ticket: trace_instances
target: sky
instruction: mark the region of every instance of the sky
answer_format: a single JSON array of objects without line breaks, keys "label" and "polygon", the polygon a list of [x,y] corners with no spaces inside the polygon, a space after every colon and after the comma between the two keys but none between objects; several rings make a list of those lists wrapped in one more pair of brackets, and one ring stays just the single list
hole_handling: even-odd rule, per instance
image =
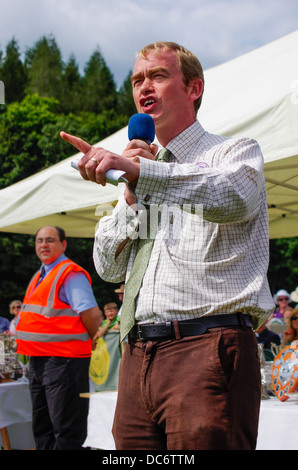
[{"label": "sky", "polygon": [[298,29],[298,0],[292,0],[185,0],[0,0],[0,50],[5,51],[6,45],[13,37],[17,40],[22,57],[27,49],[32,47],[43,36],[54,37],[66,63],[73,54],[82,72],[92,53],[98,48],[114,77],[117,87],[121,85],[133,68],[135,53],[147,44],[159,40],[178,42],[196,54],[200,60],[205,70],[237,57],[293,32]]}]

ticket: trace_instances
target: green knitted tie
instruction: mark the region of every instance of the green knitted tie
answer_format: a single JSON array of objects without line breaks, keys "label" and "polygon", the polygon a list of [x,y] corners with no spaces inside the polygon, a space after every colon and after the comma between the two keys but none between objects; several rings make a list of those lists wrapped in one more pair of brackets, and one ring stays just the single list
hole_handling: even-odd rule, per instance
[{"label": "green knitted tie", "polygon": [[[136,254],[129,278],[125,285],[125,292],[123,304],[121,309],[120,328],[120,341],[122,341],[134,325],[135,321],[134,317],[135,311],[135,299],[136,299],[142,284],[143,278],[147,268],[153,245],[154,239],[153,235],[150,239],[150,232],[149,221],[150,217],[148,211],[147,216],[147,238],[138,240],[138,244]],[[167,162],[171,153],[168,149],[161,149],[157,156],[157,161]]]}]

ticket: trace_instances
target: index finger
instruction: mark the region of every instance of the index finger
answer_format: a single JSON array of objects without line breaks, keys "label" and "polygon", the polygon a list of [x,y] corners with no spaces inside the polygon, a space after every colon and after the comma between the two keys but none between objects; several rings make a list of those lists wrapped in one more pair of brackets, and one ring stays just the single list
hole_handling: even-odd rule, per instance
[{"label": "index finger", "polygon": [[82,139],[78,137],[68,134],[63,131],[61,131],[60,134],[61,138],[69,143],[74,146],[78,150],[84,154],[86,154],[92,147],[91,145],[86,142]]}]

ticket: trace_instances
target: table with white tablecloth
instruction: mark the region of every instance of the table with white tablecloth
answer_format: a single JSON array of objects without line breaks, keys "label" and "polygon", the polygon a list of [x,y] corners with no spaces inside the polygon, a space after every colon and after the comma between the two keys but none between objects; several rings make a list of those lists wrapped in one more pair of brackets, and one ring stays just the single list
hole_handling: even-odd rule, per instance
[{"label": "table with white tablecloth", "polygon": [[[257,445],[257,450],[298,450],[298,439],[297,435],[298,423],[298,401],[293,399],[283,402],[274,397],[272,397],[267,400],[262,400],[261,404],[259,426],[259,431]],[[88,423],[88,437],[83,445],[106,450],[114,450],[115,446],[111,430],[113,421],[114,412],[117,396],[117,392],[100,392],[91,395]]]}]

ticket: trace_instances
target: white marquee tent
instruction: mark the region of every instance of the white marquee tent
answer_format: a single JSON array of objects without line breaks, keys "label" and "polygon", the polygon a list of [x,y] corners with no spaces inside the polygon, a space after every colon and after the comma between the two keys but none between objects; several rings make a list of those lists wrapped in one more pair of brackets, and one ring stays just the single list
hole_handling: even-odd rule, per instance
[{"label": "white marquee tent", "polygon": [[[254,137],[260,144],[264,155],[269,217],[270,238],[298,236],[298,31],[291,34],[222,65],[209,69],[205,73],[206,83],[202,106],[197,117],[207,131],[223,135],[236,135]],[[6,232],[34,234],[41,225],[50,224],[64,226],[68,237],[93,237],[96,224],[101,216],[111,209],[117,200],[119,188],[108,184],[104,187],[83,180],[78,172],[69,165],[72,157],[0,191],[0,231]],[[126,127],[101,142],[97,145],[119,153],[125,148],[128,138]]]}]

